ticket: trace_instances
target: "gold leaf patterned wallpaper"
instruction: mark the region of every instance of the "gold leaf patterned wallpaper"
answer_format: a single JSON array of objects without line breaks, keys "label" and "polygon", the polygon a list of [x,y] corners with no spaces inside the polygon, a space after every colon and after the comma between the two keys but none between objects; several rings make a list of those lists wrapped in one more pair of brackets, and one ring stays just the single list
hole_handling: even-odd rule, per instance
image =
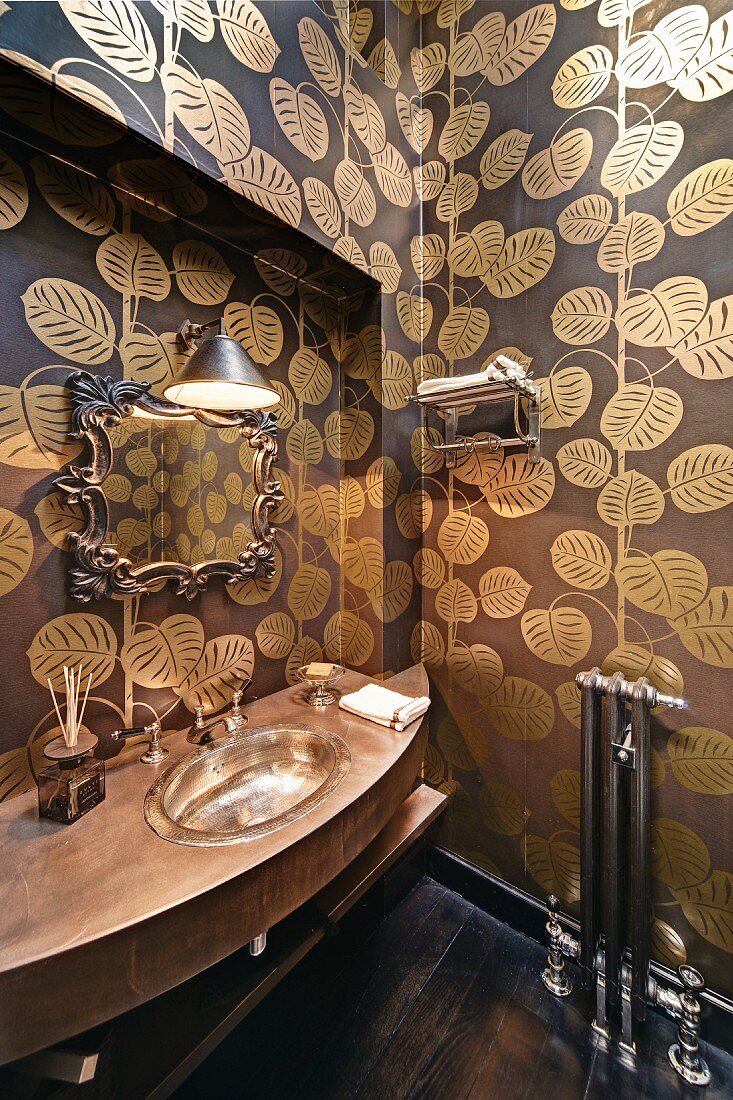
[{"label": "gold leaf patterned wallpaper", "polygon": [[[597,663],[686,696],[688,709],[654,722],[654,950],[669,965],[689,956],[722,992],[733,993],[732,744],[726,701],[733,658],[730,558],[733,453],[725,409],[733,367],[733,314],[726,243],[733,203],[733,163],[725,139],[733,84],[733,15],[722,4],[436,0],[274,3],[63,1],[10,7],[0,18],[0,46],[10,61],[39,71],[51,90],[18,94],[6,72],[0,81],[0,117],[31,128],[34,153],[0,141],[0,226],[5,250],[3,298],[15,338],[0,396],[0,461],[5,472],[0,527],[0,593],[18,641],[10,673],[28,696],[11,707],[0,771],[5,795],[28,787],[46,729],[37,682],[67,655],[93,652],[104,706],[166,709],[211,687],[213,703],[237,673],[253,664],[259,693],[279,685],[303,659],[342,653],[349,664],[379,672],[424,659],[436,689],[425,778],[455,793],[440,842],[540,897],[552,889],[571,907],[578,899],[578,670]],[[70,459],[63,380],[72,363],[160,381],[177,369],[170,334],[183,313],[224,304],[231,332],[257,350],[283,394],[281,560],[273,592],[254,585],[234,603],[220,592],[185,610],[171,597],[80,612],[65,601],[63,538],[79,519],[47,491],[52,473]],[[499,350],[523,359],[543,381],[544,459],[532,467],[519,451],[468,456],[447,472],[406,400],[419,379],[476,369]],[[320,242],[382,283],[381,317],[367,301],[347,316],[293,253],[248,263],[174,218],[196,219],[207,196],[186,162],[250,203]],[[110,154],[106,173],[78,173],[79,147],[104,150],[115,137],[107,119],[123,122],[180,160]],[[215,471],[211,513],[196,514],[189,548],[215,526],[216,505],[239,508],[237,465]],[[478,432],[496,427],[473,414],[460,427]],[[39,602],[39,621],[24,615],[29,602]]]}]

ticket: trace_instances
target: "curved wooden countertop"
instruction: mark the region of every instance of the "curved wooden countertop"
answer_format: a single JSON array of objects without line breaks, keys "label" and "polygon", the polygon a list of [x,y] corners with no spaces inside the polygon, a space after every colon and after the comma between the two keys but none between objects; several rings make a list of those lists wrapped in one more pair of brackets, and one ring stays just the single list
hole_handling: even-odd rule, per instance
[{"label": "curved wooden countertop", "polygon": [[[158,773],[192,751],[183,731],[165,738],[171,756],[157,768],[139,762],[137,753],[107,762],[106,801],[69,827],[38,818],[35,791],[0,806],[0,1064],[79,1032],[155,996],[220,960],[308,900],[360,853],[380,831],[409,792],[423,759],[428,723],[419,720],[398,734],[332,707],[321,713],[303,703],[305,688],[301,684],[247,705],[250,726],[299,720],[340,734],[352,753],[351,768],[338,788],[319,806],[291,824],[260,838],[212,848],[176,845],[159,837],[144,823],[143,798]],[[391,678],[389,686],[406,694],[428,695],[428,680],[423,666],[417,665]],[[343,693],[370,682],[370,678],[350,671],[338,685]]]}]

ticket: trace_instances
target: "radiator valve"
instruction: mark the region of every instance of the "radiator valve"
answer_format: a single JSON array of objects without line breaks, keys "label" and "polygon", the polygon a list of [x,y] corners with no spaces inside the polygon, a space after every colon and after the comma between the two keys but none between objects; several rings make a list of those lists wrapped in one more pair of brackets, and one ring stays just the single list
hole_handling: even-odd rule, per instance
[{"label": "radiator valve", "polygon": [[559,907],[559,899],[551,894],[547,899],[548,919],[546,926],[547,944],[548,951],[547,958],[547,965],[542,974],[542,980],[548,990],[557,996],[568,996],[572,990],[572,985],[565,970],[563,950],[563,942],[566,938],[557,917],[557,911]]},{"label": "radiator valve", "polygon": [[678,967],[678,974],[683,986],[682,993],[674,996],[677,1002],[673,1009],[668,1004],[664,1004],[678,1020],[678,1041],[668,1048],[668,1059],[676,1071],[686,1082],[699,1086],[705,1086],[710,1083],[711,1075],[707,1064],[699,1052],[699,1042],[701,1007],[698,998],[705,986],[704,978],[700,972],[688,965],[684,964]]}]

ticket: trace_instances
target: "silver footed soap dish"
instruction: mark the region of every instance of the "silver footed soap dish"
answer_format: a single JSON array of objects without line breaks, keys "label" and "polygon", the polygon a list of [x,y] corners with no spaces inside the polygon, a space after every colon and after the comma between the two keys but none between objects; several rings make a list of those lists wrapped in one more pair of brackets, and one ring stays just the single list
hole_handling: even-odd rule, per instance
[{"label": "silver footed soap dish", "polygon": [[345,673],[345,667],[340,665],[312,662],[311,664],[298,668],[296,674],[301,681],[309,685],[310,689],[307,693],[305,700],[309,705],[320,708],[333,704],[337,699],[337,695],[331,688]]}]

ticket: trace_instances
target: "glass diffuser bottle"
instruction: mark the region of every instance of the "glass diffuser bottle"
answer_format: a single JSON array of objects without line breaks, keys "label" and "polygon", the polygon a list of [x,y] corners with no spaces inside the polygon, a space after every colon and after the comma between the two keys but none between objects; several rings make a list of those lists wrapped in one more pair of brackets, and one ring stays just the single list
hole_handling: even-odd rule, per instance
[{"label": "glass diffuser bottle", "polygon": [[53,763],[39,771],[37,779],[40,816],[65,824],[73,823],[105,799],[105,763],[90,756],[97,743],[97,736],[82,730],[78,735],[77,743],[72,747],[67,746],[63,737],[57,737],[46,746],[44,754]]}]

